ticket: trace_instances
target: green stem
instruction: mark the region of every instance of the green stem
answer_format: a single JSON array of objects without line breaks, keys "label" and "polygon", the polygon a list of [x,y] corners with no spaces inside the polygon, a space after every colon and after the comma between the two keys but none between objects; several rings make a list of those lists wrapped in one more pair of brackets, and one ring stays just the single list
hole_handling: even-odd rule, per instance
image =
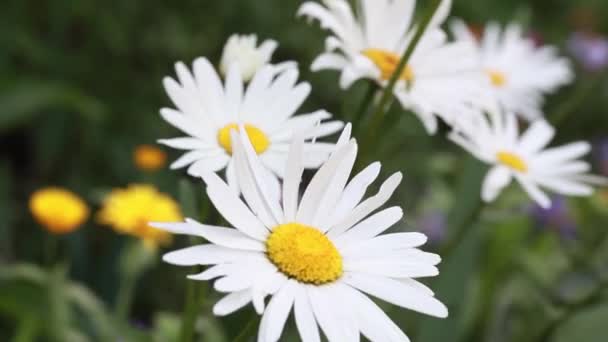
[{"label": "green stem", "polygon": [[378,102],[377,109],[372,116],[370,124],[367,127],[367,135],[362,148],[369,148],[365,146],[370,144],[377,135],[377,131],[380,127],[383,121],[386,111],[388,110],[393,99],[393,91],[399,79],[399,78],[414,52],[419,42],[423,36],[434,15],[441,3],[441,0],[432,0],[432,4],[428,7],[430,8],[423,18],[420,24],[417,28],[411,41],[401,58],[396,68],[382,94],[382,96]]},{"label": "green stem", "polygon": [[128,317],[135,288],[136,282],[136,276],[133,274],[124,274],[122,280],[117,297],[115,311],[117,319],[120,324],[124,324],[123,329],[125,329],[128,324]]},{"label": "green stem", "polygon": [[258,325],[259,317],[256,313],[252,313],[254,314],[245,327],[241,332],[233,341],[234,342],[245,342],[251,339],[254,335],[255,334],[257,325]]},{"label": "green stem", "polygon": [[[184,305],[185,305],[180,333],[179,341],[186,342],[192,341],[194,336],[197,315],[204,302],[204,284],[199,285],[197,281],[189,280],[186,285],[186,296]],[[196,273],[201,270],[197,267],[193,267],[191,272]]]},{"label": "green stem", "polygon": [[373,104],[373,100],[378,92],[378,86],[374,83],[370,83],[367,89],[363,99],[360,104],[358,110],[354,116],[349,116],[349,120],[353,126],[353,132],[358,132],[361,126],[361,122],[365,120],[366,115]]},{"label": "green stem", "polygon": [[56,235],[52,234],[47,234],[44,244],[44,259],[46,266],[50,266],[54,265],[58,250],[59,244],[59,239]]},{"label": "green stem", "polygon": [[444,258],[452,253],[460,244],[466,234],[468,229],[480,216],[486,204],[481,201],[480,195],[483,176],[487,168],[481,165],[477,160],[470,158],[460,178],[454,207],[450,213],[448,222],[451,223],[449,240],[441,249],[440,253]]}]

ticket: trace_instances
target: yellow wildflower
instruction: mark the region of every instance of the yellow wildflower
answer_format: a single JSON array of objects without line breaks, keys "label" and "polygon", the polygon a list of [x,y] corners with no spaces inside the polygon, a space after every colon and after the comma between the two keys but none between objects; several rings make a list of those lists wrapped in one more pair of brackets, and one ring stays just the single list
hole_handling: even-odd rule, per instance
[{"label": "yellow wildflower", "polygon": [[98,222],[111,226],[119,233],[132,235],[142,239],[148,244],[154,246],[161,244],[168,244],[171,240],[171,235],[164,231],[159,230],[150,226],[148,222],[173,222],[182,220],[182,216],[178,205],[172,198],[165,194],[161,193],[154,187],[150,185],[131,185],[125,189],[114,189],[105,199],[101,210],[98,214]]},{"label": "yellow wildflower", "polygon": [[154,171],[158,170],[162,168],[166,165],[167,156],[165,152],[159,148],[155,146],[151,145],[140,145],[135,148],[133,156],[135,165],[141,170],[146,171]]},{"label": "yellow wildflower", "polygon": [[77,229],[85,222],[89,215],[89,209],[85,202],[77,195],[67,190],[54,187],[50,187],[41,189],[32,194],[29,201],[30,210],[34,218],[46,229],[50,232],[56,234],[67,234]]}]

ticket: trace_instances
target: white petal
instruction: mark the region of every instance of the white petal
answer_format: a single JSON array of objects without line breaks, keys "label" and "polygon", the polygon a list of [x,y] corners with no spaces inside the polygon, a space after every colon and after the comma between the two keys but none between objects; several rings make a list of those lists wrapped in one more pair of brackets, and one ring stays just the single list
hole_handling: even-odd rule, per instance
[{"label": "white petal", "polygon": [[338,239],[337,246],[343,254],[348,254],[348,251],[369,250],[387,250],[402,249],[418,247],[426,243],[427,238],[424,234],[415,232],[409,233],[396,233],[383,235],[374,237],[374,233],[368,234],[368,232],[364,231],[358,236],[346,236],[351,232],[349,231]]},{"label": "white petal", "polygon": [[205,225],[199,223],[191,219],[186,219],[186,223],[150,223],[151,226],[176,234],[184,234],[202,237],[215,244],[222,246],[231,248],[255,251],[265,251],[265,247],[263,243],[257,240],[255,240],[245,235],[237,229]]},{"label": "white petal", "polygon": [[326,194],[328,187],[334,176],[338,167],[347,156],[352,154],[352,152],[356,147],[356,143],[353,141],[352,143],[341,148],[335,153],[331,155],[329,160],[319,169],[309,184],[302,198],[296,217],[296,221],[305,224],[312,225],[319,208],[320,202]]},{"label": "white petal", "polygon": [[300,184],[303,171],[302,160],[303,141],[297,137],[291,145],[288,156],[286,168],[286,175],[283,187],[283,205],[285,218],[286,222],[295,222],[297,210]]},{"label": "white petal", "polygon": [[372,341],[403,342],[409,342],[408,338],[394,322],[371,300],[365,295],[355,289],[345,292],[349,298],[348,302],[353,308],[356,314],[358,325],[362,334]]},{"label": "white petal", "polygon": [[482,188],[482,197],[484,201],[489,202],[494,201],[500,193],[506,186],[510,184],[512,176],[512,172],[506,167],[502,166],[496,166],[489,171],[484,180]]},{"label": "white petal", "polygon": [[349,230],[344,233],[338,233],[338,231],[332,230],[329,232],[328,236],[332,237],[338,247],[345,247],[354,242],[362,240],[370,239],[380,234],[389,228],[397,222],[403,217],[403,210],[399,207],[392,207],[383,210],[371,216],[360,222]]},{"label": "white petal", "polygon": [[265,311],[260,324],[258,339],[259,342],[277,342],[280,338],[293,304],[295,293],[295,287],[299,285],[293,280],[290,280],[273,296]]},{"label": "white petal", "polygon": [[308,294],[306,290],[306,286],[298,286],[295,294],[294,311],[296,324],[301,340],[305,342],[321,342],[320,336],[315,317],[313,313],[312,308]]},{"label": "white petal", "polygon": [[216,172],[226,167],[230,159],[230,157],[224,154],[225,155],[219,155],[198,160],[191,165],[187,170],[188,174],[194,177],[200,177],[204,173],[209,171]]},{"label": "white petal", "polygon": [[364,260],[350,260],[348,259],[344,260],[344,270],[353,273],[362,273],[367,275],[371,275],[394,278],[414,278],[433,277],[439,274],[438,268],[432,265],[422,264],[416,261],[408,262],[396,262],[394,257],[387,260],[378,259]]},{"label": "white petal", "polygon": [[214,305],[213,310],[214,315],[219,316],[225,316],[230,314],[240,309],[246,305],[251,301],[251,290],[245,290],[229,294],[224,297]]},{"label": "white petal", "polygon": [[269,232],[253,213],[249,209],[225,183],[214,173],[204,173],[203,179],[207,185],[207,194],[215,207],[230,224],[245,234],[257,240],[264,241],[268,235]]},{"label": "white petal", "polygon": [[379,207],[385,204],[390,198],[402,179],[402,174],[399,172],[394,174],[390,177],[381,185],[380,189],[376,195],[367,199],[357,206],[353,210],[345,219],[331,228],[333,234],[337,236],[350,228]]},{"label": "white petal", "polygon": [[520,138],[519,146],[527,152],[530,153],[534,153],[539,151],[545,147],[552,139],[555,134],[555,130],[549,123],[544,120],[538,120],[531,124],[531,125],[528,129]]},{"label": "white petal", "polygon": [[389,278],[365,275],[348,274],[343,277],[345,282],[354,287],[373,296],[398,306],[409,309],[435,317],[444,318],[448,316],[448,311],[444,304],[433,297],[423,295],[420,291],[416,291],[400,282]]},{"label": "white petal", "polygon": [[263,257],[263,254],[258,252],[238,250],[210,244],[205,244],[186,248],[168,253],[163,256],[163,260],[168,263],[180,266],[209,265],[236,261],[248,258],[256,258]]},{"label": "white petal", "polygon": [[381,166],[379,162],[376,162],[371,164],[353,178],[345,188],[339,201],[336,205],[334,211],[328,223],[332,225],[343,219],[357,204],[359,204],[369,186],[378,176],[380,172]]},{"label": "white petal", "polygon": [[516,175],[516,178],[521,185],[528,194],[537,204],[546,209],[549,209],[551,206],[551,201],[549,197],[535,184],[528,178]]}]

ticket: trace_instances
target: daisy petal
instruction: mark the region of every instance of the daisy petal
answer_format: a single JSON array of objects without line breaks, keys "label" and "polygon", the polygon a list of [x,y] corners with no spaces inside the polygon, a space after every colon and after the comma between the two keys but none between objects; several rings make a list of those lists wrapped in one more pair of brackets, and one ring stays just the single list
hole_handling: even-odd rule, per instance
[{"label": "daisy petal", "polygon": [[398,306],[406,308],[435,317],[444,318],[448,316],[448,310],[443,304],[433,297],[421,295],[421,293],[412,291],[412,288],[407,286],[400,282],[389,278],[365,275],[349,274],[343,278],[345,282],[354,287],[373,296]]}]

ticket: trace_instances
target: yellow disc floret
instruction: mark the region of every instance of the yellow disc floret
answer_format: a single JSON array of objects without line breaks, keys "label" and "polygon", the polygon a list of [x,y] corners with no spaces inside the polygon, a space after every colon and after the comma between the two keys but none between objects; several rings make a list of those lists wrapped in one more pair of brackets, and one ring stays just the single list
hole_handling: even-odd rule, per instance
[{"label": "yellow disc floret", "polygon": [[528,171],[528,167],[526,163],[522,158],[515,154],[508,152],[498,152],[497,157],[498,161],[504,165],[510,168],[523,173]]},{"label": "yellow disc floret", "polygon": [[[381,78],[388,81],[395,72],[400,61],[400,56],[391,52],[379,49],[366,49],[361,53],[368,58],[378,67],[381,72]],[[399,79],[407,82],[412,82],[414,79],[414,74],[413,70],[410,65],[406,65],[401,74]]]},{"label": "yellow disc floret", "polygon": [[30,210],[35,219],[45,228],[50,232],[56,234],[64,234],[69,233],[75,230],[85,222],[89,214],[89,209],[85,202],[75,194],[64,189],[51,187],[36,191],[30,198],[29,204]]},{"label": "yellow disc floret", "polygon": [[487,70],[486,72],[489,77],[492,84],[496,87],[502,87],[506,85],[507,81],[506,75],[503,73],[499,71],[493,70]]},{"label": "yellow disc floret", "polygon": [[152,186],[146,185],[132,185],[125,189],[115,189],[105,198],[102,209],[98,214],[98,219],[100,223],[112,226],[117,232],[132,235],[142,239],[148,244],[154,246],[160,244],[165,244],[171,241],[171,235],[168,233],[150,226],[149,222],[174,222],[183,220],[178,204],[170,197],[160,192]]},{"label": "yellow disc floret", "polygon": [[341,255],[329,238],[317,229],[297,223],[290,223],[276,226],[266,242],[268,259],[284,274],[301,282],[319,285],[332,282],[340,278],[343,273],[343,264]]},{"label": "yellow disc floret", "polygon": [[[250,141],[255,151],[258,155],[261,154],[267,150],[270,144],[270,141],[264,132],[258,128],[254,126],[249,124],[245,124],[244,127]],[[219,130],[217,139],[220,145],[225,149],[227,153],[232,154],[231,130],[234,130],[238,132],[238,125],[234,123],[227,125]]]},{"label": "yellow disc floret", "polygon": [[133,157],[135,164],[140,170],[147,171],[155,171],[160,169],[164,167],[166,163],[167,157],[166,153],[162,150],[155,146],[151,145],[138,145],[134,151]]}]

